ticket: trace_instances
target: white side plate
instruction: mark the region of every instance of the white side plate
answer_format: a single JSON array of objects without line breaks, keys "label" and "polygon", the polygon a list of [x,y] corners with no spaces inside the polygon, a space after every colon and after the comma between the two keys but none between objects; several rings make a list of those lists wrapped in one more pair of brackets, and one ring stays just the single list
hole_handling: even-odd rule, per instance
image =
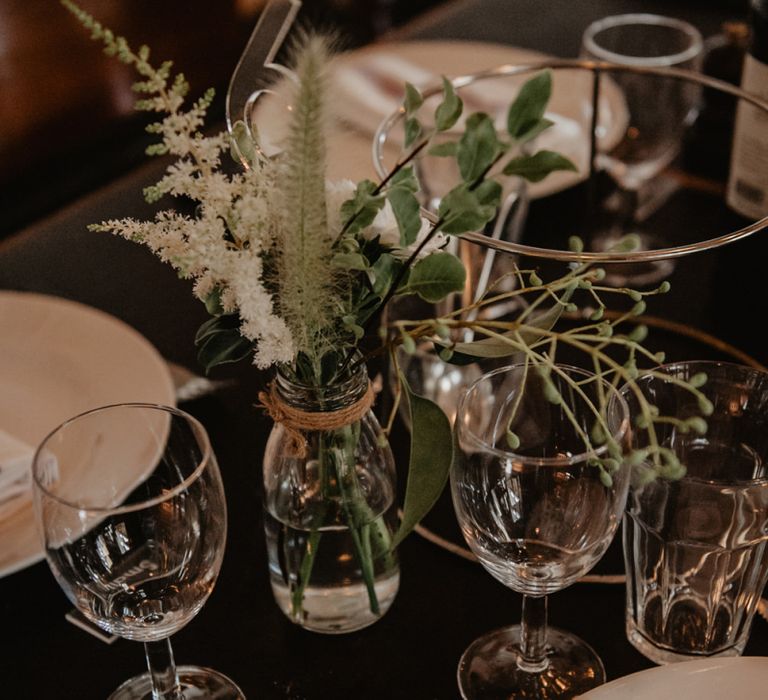
[{"label": "white side plate", "polygon": [[[439,85],[441,75],[451,78],[474,73],[505,64],[523,64],[545,61],[550,57],[538,52],[499,44],[464,41],[408,41],[404,42],[385,42],[342,54],[335,58],[331,78],[333,108],[342,123],[330,135],[327,153],[329,177],[335,180],[345,178],[357,181],[364,178],[377,179],[372,163],[372,142],[374,133],[380,123],[400,106],[406,80],[421,88]],[[591,112],[591,72],[570,70],[553,72],[553,92],[546,116],[555,118],[556,125],[539,138],[539,147],[558,151],[569,157],[578,167],[579,173],[555,172],[540,182],[529,185],[528,192],[532,198],[546,196],[571,186],[587,178],[589,162],[589,116]],[[283,83],[279,81],[273,88],[278,95],[264,95],[256,110],[255,117],[260,141],[268,154],[276,151],[275,145],[284,133],[288,115]],[[501,123],[518,87],[533,74],[528,74],[517,78],[477,83],[471,90],[475,99],[466,103],[465,112],[486,111]],[[623,95],[613,81],[607,80],[604,85],[600,109],[600,142],[606,148],[620,141],[626,128],[628,116]],[[400,146],[394,135],[384,154],[388,167],[398,158]]]},{"label": "white side plate", "polygon": [[725,700],[731,698],[741,700],[764,700],[768,695],[768,657],[734,657],[733,658],[705,659],[672,664],[646,670],[620,678],[580,696],[580,700],[661,700],[668,697],[677,700]]},{"label": "white side plate", "polygon": [[[65,420],[91,408],[122,402],[141,402],[175,405],[174,387],[167,364],[152,345],[134,329],[108,314],[87,306],[60,298],[30,293],[0,291],[0,427],[35,448],[51,430]],[[10,517],[0,521],[0,576],[6,575],[39,561],[43,556],[36,531],[32,504],[28,503]]]}]

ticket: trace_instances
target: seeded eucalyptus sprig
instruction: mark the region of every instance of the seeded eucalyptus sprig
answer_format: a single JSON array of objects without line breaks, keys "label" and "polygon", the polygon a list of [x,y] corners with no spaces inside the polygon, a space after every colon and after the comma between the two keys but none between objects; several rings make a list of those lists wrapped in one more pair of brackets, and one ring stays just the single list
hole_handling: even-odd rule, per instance
[{"label": "seeded eucalyptus sprig", "polygon": [[[665,281],[655,289],[641,292],[627,288],[614,288],[600,285],[606,271],[588,264],[575,265],[562,278],[544,282],[535,270],[515,269],[517,288],[497,294],[491,289],[485,297],[470,307],[460,309],[441,317],[421,320],[394,320],[389,338],[390,357],[397,368],[398,362],[397,345],[408,353],[431,343],[444,361],[462,364],[473,361],[498,360],[518,356],[530,372],[537,372],[544,385],[544,395],[553,403],[562,405],[567,416],[569,404],[550,378],[555,371],[569,388],[586,400],[583,383],[558,370],[558,353],[564,346],[583,354],[592,367],[599,400],[592,408],[594,420],[593,428],[588,434],[573,420],[574,427],[582,436],[586,451],[598,454],[604,445],[607,455],[594,458],[593,463],[600,468],[602,481],[609,486],[623,459],[635,467],[638,480],[681,477],[686,470],[673,451],[658,442],[655,425],[672,422],[682,432],[705,433],[707,428],[704,417],[712,413],[712,406],[699,389],[706,381],[706,375],[697,375],[686,382],[653,369],[643,371],[678,383],[697,399],[701,414],[684,420],[662,415],[643,395],[635,381],[641,372],[637,363],[644,363],[652,367],[664,362],[664,353],[653,353],[643,346],[648,327],[634,321],[646,308],[646,298],[668,292],[671,286]],[[615,388],[624,387],[636,397],[639,410],[632,429],[647,432],[647,447],[623,455],[624,446],[615,444],[605,419],[610,398],[602,389],[601,378]],[[482,310],[514,299],[520,300],[520,313],[510,321],[482,320]],[[633,304],[628,310],[609,319],[603,318],[608,294],[624,297]],[[508,427],[506,437],[510,450],[520,448],[520,438]],[[557,327],[564,315],[574,322],[571,327]],[[387,429],[391,428],[397,408],[398,394]],[[514,418],[519,404],[511,406],[510,424]],[[477,339],[470,341],[462,340],[468,331]],[[574,238],[570,244],[580,250],[581,242]]]},{"label": "seeded eucalyptus sprig", "polygon": [[[536,270],[516,270],[517,286],[513,291],[497,293],[498,279],[480,301],[442,317],[416,321],[396,320],[388,339],[390,354],[399,379],[399,391],[385,432],[390,431],[400,397],[407,399],[413,428],[404,520],[396,541],[428,512],[444,486],[451,459],[436,459],[440,446],[451,444],[450,426],[433,402],[413,394],[398,366],[395,347],[400,344],[406,352],[414,352],[418,346],[429,340],[444,361],[464,363],[480,359],[500,359],[518,355],[541,377],[552,401],[561,404],[567,415],[568,403],[548,377],[557,370],[557,348],[567,346],[584,354],[598,379],[606,379],[615,387],[626,385],[638,395],[641,412],[635,429],[647,431],[649,448],[628,458],[646,478],[681,476],[684,469],[672,452],[658,443],[653,425],[664,420],[639,392],[634,382],[639,373],[638,362],[656,366],[665,359],[642,346],[648,328],[636,323],[624,332],[627,322],[645,312],[646,297],[667,292],[670,284],[664,281],[657,289],[644,292],[601,285],[605,270],[575,263],[562,278],[544,283]],[[497,215],[505,178],[519,177],[536,183],[555,170],[576,170],[573,164],[561,155],[547,150],[532,150],[537,136],[553,125],[544,115],[552,91],[551,73],[543,72],[526,81],[506,114],[506,132],[500,136],[491,117],[479,111],[464,118],[463,131],[451,140],[445,140],[462,118],[463,104],[449,80],[443,79],[442,97],[427,127],[421,119],[425,106],[423,95],[407,83],[403,108],[405,137],[403,154],[382,183],[362,182],[345,206],[344,236],[367,224],[388,200],[396,214],[402,242],[412,242],[418,214],[418,185],[411,162],[422,153],[455,160],[462,181],[443,195],[423,246],[439,233],[460,236],[463,232],[480,230]],[[586,451],[601,455],[593,460],[607,486],[621,463],[625,446],[616,444],[605,421],[608,397],[598,382],[599,402],[593,406],[594,427],[582,435]],[[386,268],[388,291],[376,301],[379,309],[393,296],[412,292],[419,270],[417,250],[408,261]],[[507,322],[482,320],[482,310],[515,298],[524,302],[516,319]],[[435,301],[456,288],[463,275],[440,287],[449,277],[447,270],[434,268],[427,281],[440,289],[433,297],[416,291],[426,300]],[[626,297],[632,304],[628,311],[610,320],[604,319],[608,294]],[[555,328],[563,314],[582,318],[584,322],[571,328]],[[565,374],[566,386],[586,399],[583,388]],[[707,429],[702,417],[685,425],[700,432]],[[583,250],[583,241],[573,236],[568,244],[575,253]],[[519,437],[509,430],[506,437],[512,450],[519,446]],[[630,235],[618,244],[622,249],[632,249],[637,243]],[[617,351],[624,356],[620,362],[613,357]],[[470,335],[477,340],[456,340]]]}]

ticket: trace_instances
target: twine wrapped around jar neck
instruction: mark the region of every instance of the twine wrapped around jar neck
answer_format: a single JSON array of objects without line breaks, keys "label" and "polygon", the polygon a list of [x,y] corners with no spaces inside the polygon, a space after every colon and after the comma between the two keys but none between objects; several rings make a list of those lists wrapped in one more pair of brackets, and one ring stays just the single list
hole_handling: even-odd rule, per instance
[{"label": "twine wrapped around jar neck", "polygon": [[374,403],[374,390],[369,380],[365,393],[353,403],[332,411],[307,411],[291,405],[282,397],[275,381],[269,384],[269,391],[263,391],[258,394],[260,405],[265,410],[275,423],[280,423],[285,429],[289,438],[288,449],[291,456],[303,458],[307,455],[308,445],[304,432],[333,430],[347,426],[363,418]]}]

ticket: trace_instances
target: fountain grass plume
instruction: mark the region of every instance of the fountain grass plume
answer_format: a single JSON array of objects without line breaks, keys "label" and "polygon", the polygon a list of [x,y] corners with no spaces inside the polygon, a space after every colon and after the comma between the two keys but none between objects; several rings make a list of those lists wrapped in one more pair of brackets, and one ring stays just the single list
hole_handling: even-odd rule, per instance
[{"label": "fountain grass plume", "polygon": [[290,329],[296,344],[297,351],[305,353],[315,367],[332,342],[333,322],[340,304],[340,288],[343,272],[327,263],[332,256],[334,237],[328,226],[325,177],[327,136],[330,120],[327,83],[327,69],[331,53],[330,41],[327,37],[302,33],[293,48],[293,68],[298,80],[291,84],[290,102],[293,106],[276,175],[276,188],[282,201],[276,233],[276,299],[280,314]]}]

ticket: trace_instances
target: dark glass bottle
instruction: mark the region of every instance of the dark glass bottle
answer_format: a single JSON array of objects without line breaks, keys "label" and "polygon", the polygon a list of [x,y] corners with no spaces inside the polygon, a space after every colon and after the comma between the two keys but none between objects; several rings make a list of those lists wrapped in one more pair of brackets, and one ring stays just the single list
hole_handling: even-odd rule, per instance
[{"label": "dark glass bottle", "polygon": [[[732,139],[737,103],[737,98],[721,90],[705,87],[702,92],[701,107],[697,120],[686,137],[685,162],[686,168],[692,173],[722,182],[727,181],[731,152]],[[748,25],[744,22],[724,22],[720,32],[706,40],[702,71],[706,75],[739,86],[749,31]]]},{"label": "dark glass bottle", "polygon": [[[740,100],[737,109],[727,195],[728,204],[739,213],[751,219],[756,219],[768,215],[768,112]],[[741,88],[768,101],[768,0],[752,0],[750,17],[751,37],[742,72]]]}]

